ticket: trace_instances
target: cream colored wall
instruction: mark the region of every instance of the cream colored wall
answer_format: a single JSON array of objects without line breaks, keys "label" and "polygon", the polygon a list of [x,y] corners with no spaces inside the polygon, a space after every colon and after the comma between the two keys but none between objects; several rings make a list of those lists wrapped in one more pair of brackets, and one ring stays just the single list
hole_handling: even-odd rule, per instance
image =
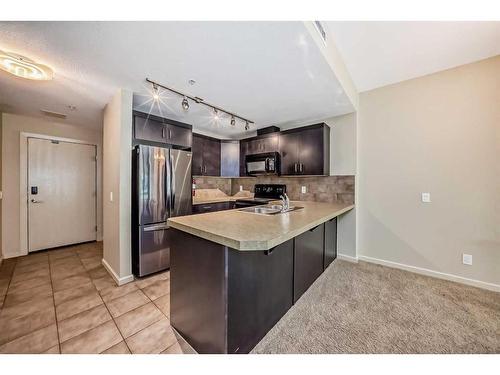
[{"label": "cream colored wall", "polygon": [[[0,112],[0,191],[2,191],[2,117],[2,112]],[[2,200],[0,197],[0,265],[1,263],[3,258],[3,254],[2,247],[3,249],[2,238],[2,214],[1,216],[2,208]]]},{"label": "cream colored wall", "polygon": [[330,152],[330,175],[334,176],[345,175],[356,175],[356,113],[352,113],[346,115],[330,118],[324,121],[330,126],[330,143],[331,147]]},{"label": "cream colored wall", "polygon": [[[133,280],[131,273],[131,167],[132,113],[132,93],[125,90],[119,90],[107,105],[104,111],[103,124],[103,215],[104,229],[103,242],[104,252],[104,264],[118,283],[122,284]],[[113,196],[113,201],[109,200],[111,192]]]},{"label": "cream colored wall", "polygon": [[[87,129],[77,126],[55,122],[37,118],[6,113],[2,113],[2,183],[3,195],[1,216],[2,230],[2,251],[4,258],[17,256],[21,255],[20,242],[20,133],[25,132],[87,141],[98,146],[98,159],[101,160],[101,136],[100,131]],[[97,181],[98,189],[98,208],[97,212],[98,240],[101,236],[102,230],[101,175],[101,162],[98,161]]]},{"label": "cream colored wall", "polygon": [[[358,190],[358,251],[362,258],[368,257],[439,272],[473,280],[500,286],[500,56],[486,60],[400,83],[360,94],[360,106],[358,124],[358,177],[356,183]],[[462,265],[462,253],[473,254],[473,266]],[[421,203],[421,192],[430,192],[432,203]]]}]

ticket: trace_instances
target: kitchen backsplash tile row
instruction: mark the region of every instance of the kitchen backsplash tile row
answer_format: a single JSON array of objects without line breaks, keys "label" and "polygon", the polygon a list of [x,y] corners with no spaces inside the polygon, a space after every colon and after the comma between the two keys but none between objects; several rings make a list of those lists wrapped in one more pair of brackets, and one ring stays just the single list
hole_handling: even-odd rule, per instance
[{"label": "kitchen backsplash tile row", "polygon": [[[239,178],[195,177],[196,188],[211,189],[218,188],[229,195],[234,195],[239,191],[241,185],[243,190],[247,190],[252,192],[255,184],[287,184],[287,192],[291,200],[317,201],[322,202],[354,204],[354,196],[355,176],[325,176],[303,177],[288,177],[266,176],[251,178]],[[306,193],[301,193],[302,186],[306,186]]]},{"label": "kitchen backsplash tile row", "polygon": [[196,186],[196,189],[219,189],[228,195],[232,195],[231,193],[232,189],[231,187],[232,183],[231,178],[226,178],[206,176],[201,176],[199,177],[194,177],[195,182]]}]

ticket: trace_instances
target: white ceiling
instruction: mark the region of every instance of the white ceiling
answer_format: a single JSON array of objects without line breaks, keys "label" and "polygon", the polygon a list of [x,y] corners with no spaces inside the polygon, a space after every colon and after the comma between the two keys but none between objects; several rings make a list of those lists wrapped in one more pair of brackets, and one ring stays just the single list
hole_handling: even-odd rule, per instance
[{"label": "white ceiling", "polygon": [[326,26],[329,30],[357,88],[360,92],[440,71],[500,54],[500,22],[325,22]]},{"label": "white ceiling", "polygon": [[[228,119],[214,123],[211,112],[202,106],[192,103],[188,114],[181,110],[180,97],[162,91],[162,108],[151,104],[151,87],[144,82],[146,77],[185,92],[253,120],[257,124],[251,130],[264,126],[284,124],[301,124],[354,111],[335,76],[311,38],[302,22],[1,22],[0,27],[0,49],[21,54],[52,67],[55,71],[55,79],[50,82],[25,81],[0,71],[0,110],[40,116],[40,108],[68,114],[67,122],[84,126],[97,127],[101,125],[103,108],[119,87],[129,89],[136,93],[133,104],[138,108],[192,124],[196,130],[225,137],[240,137],[246,134],[241,123],[231,129]],[[67,105],[76,105],[77,111],[68,110]],[[194,87],[188,84],[188,79],[196,79]]]}]

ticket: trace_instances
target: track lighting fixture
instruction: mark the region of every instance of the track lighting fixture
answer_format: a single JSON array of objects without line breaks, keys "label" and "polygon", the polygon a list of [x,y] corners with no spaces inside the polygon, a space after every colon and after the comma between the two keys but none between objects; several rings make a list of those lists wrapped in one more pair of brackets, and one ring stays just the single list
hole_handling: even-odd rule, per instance
[{"label": "track lighting fixture", "polygon": [[182,107],[184,111],[188,111],[189,109],[189,104],[188,100],[186,96],[185,95],[182,101]]},{"label": "track lighting fixture", "polygon": [[[236,123],[236,118],[237,118],[245,122],[245,130],[249,130],[249,124],[254,122],[247,119],[236,114],[232,112],[227,111],[221,108],[214,105],[208,103],[203,100],[205,99],[195,96],[190,96],[183,93],[174,89],[157,83],[147,78],[145,80],[153,86],[153,99],[156,101],[160,100],[159,87],[172,92],[178,95],[183,97],[181,104],[183,110],[188,111],[190,106],[189,100],[191,100],[197,104],[200,104],[212,108],[214,113],[213,118],[214,122],[220,120],[219,111],[229,116],[230,116],[230,125],[235,127]],[[192,85],[196,82],[194,80],[190,80],[188,84]]]}]

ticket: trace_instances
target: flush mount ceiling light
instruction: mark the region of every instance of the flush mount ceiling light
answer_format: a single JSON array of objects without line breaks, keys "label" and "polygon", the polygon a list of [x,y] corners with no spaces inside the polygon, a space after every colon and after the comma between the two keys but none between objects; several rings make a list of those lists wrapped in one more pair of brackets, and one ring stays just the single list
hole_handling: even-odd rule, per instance
[{"label": "flush mount ceiling light", "polygon": [[45,65],[41,64],[21,55],[9,52],[0,51],[0,69],[22,78],[33,80],[52,80],[54,74],[52,69]]},{"label": "flush mount ceiling light", "polygon": [[[153,100],[159,100],[158,89],[160,87],[176,94],[183,97],[181,104],[183,109],[188,112],[190,106],[189,104],[189,100],[194,102],[208,107],[212,109],[214,113],[213,118],[217,122],[220,118],[219,111],[230,116],[230,122],[231,126],[236,126],[236,117],[244,122],[245,122],[245,130],[249,130],[249,124],[255,123],[237,114],[226,110],[214,105],[208,103],[204,101],[204,99],[197,96],[190,96],[172,88],[165,86],[146,78],[146,81],[153,86]],[[188,80],[190,86],[195,84],[195,80]]]}]

